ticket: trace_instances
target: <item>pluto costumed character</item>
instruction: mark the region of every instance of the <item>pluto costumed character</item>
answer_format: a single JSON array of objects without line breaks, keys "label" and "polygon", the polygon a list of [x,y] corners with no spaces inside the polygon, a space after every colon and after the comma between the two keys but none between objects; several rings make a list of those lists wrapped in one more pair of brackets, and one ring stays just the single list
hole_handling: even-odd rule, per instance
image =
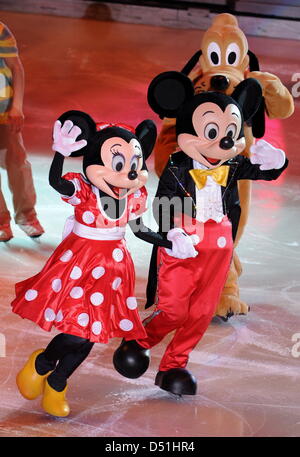
[{"label": "pluto costumed character", "polygon": [[[181,150],[172,154],[159,182],[153,206],[154,215],[159,226],[159,233],[174,244],[178,244],[181,257],[164,248],[154,248],[152,257],[158,259],[152,265],[147,294],[149,304],[157,294],[157,305],[154,311],[143,323],[148,337],[130,341],[128,337],[114,353],[114,367],[124,376],[137,377],[144,373],[149,363],[149,349],[156,345],[170,332],[175,331],[161,360],[155,382],[160,388],[177,395],[195,395],[197,386],[196,379],[186,368],[190,353],[202,338],[214,314],[229,271],[240,216],[238,182],[245,180],[273,180],[278,178],[288,164],[283,151],[262,140],[251,146],[251,159],[241,155],[246,145],[244,122],[249,122],[257,112],[262,102],[262,91],[259,82],[251,77],[238,84],[231,96],[214,92],[206,92],[194,95],[193,84],[187,76],[177,72],[165,72],[154,78],[149,87],[148,100],[152,109],[161,116],[176,117],[176,136]],[[191,252],[191,240],[195,253]]]},{"label": "pluto costumed character", "polygon": [[[254,142],[254,138],[260,138],[264,135],[265,127],[265,112],[270,119],[283,119],[288,117],[293,113],[294,107],[292,96],[276,75],[259,71],[259,65],[257,57],[249,50],[247,40],[235,17],[226,13],[215,16],[211,26],[204,34],[201,45],[201,50],[196,53],[185,66],[182,72],[190,77],[194,85],[195,93],[202,93],[206,91],[216,91],[231,95],[238,83],[248,78],[254,78],[260,82],[263,94],[263,100],[255,116],[244,127],[246,143],[246,147],[242,154],[249,158],[250,148]],[[234,252],[229,274],[217,308],[216,313],[225,320],[234,314],[246,314],[249,308],[239,297],[238,279],[242,270],[238,255]],[[155,165],[156,173],[160,176],[171,154],[178,148],[175,130],[176,119],[164,117],[162,129],[157,141],[155,151]],[[251,192],[251,183],[247,180],[238,182],[241,212],[237,234],[234,246],[236,247],[243,233],[248,218]]]}]

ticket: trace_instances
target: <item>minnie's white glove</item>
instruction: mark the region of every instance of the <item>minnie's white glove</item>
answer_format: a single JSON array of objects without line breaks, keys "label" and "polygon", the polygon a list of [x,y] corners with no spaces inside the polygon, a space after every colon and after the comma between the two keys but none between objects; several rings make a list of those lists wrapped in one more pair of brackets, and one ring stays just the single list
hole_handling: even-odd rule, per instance
[{"label": "minnie's white glove", "polygon": [[86,140],[81,140],[76,142],[76,138],[81,134],[81,130],[78,126],[74,125],[72,121],[68,120],[64,122],[63,126],[61,126],[61,122],[58,120],[54,123],[53,136],[54,143],[53,141],[52,149],[60,153],[66,157],[70,156],[72,152],[76,151],[86,146],[87,142]]},{"label": "minnie's white glove", "polygon": [[251,156],[250,160],[252,164],[260,164],[260,169],[262,170],[279,169],[283,167],[286,158],[285,153],[283,150],[276,148],[264,140],[260,140],[255,144],[250,147]]},{"label": "minnie's white glove", "polygon": [[197,256],[198,252],[194,249],[192,238],[185,233],[182,229],[178,228],[174,228],[169,231],[167,235],[167,239],[172,242],[172,249],[165,249],[168,254],[173,257],[181,259],[193,258]]}]

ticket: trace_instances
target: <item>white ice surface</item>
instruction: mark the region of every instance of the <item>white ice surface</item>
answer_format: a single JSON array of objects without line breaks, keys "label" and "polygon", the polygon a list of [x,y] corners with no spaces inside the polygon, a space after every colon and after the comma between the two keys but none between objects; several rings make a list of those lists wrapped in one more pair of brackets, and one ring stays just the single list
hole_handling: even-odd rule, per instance
[{"label": "white ice surface", "polygon": [[[68,419],[55,419],[43,414],[38,401],[30,402],[20,397],[15,385],[15,375],[31,351],[48,343],[50,335],[29,322],[11,314],[10,303],[14,295],[14,283],[38,272],[60,241],[65,218],[72,214],[72,208],[65,204],[48,184],[47,177],[51,158],[31,156],[38,198],[37,211],[46,232],[39,241],[32,241],[13,223],[14,238],[10,243],[0,245],[0,329],[6,340],[6,357],[0,358],[0,436],[281,436],[300,436],[299,358],[292,356],[292,335],[300,332],[299,294],[300,290],[299,219],[299,185],[297,181],[290,181],[279,186],[269,183],[255,183],[251,215],[247,229],[239,248],[239,253],[244,269],[240,283],[242,297],[251,307],[250,315],[232,318],[227,324],[214,319],[203,339],[191,354],[189,367],[198,379],[198,395],[178,400],[155,386],[153,382],[160,358],[169,338],[153,349],[151,367],[143,377],[137,380],[124,379],[114,371],[111,361],[112,354],[119,341],[115,340],[106,345],[97,345],[87,360],[71,378],[68,396],[73,411]],[[136,266],[137,280],[136,292],[142,317],[150,313],[143,310],[146,279],[151,247],[138,240],[127,230],[127,241]],[[68,160],[67,170],[80,171],[80,161]],[[11,198],[5,182],[5,173],[1,171],[4,192],[11,208]],[[151,175],[148,186],[149,192],[153,196],[157,179]]]}]

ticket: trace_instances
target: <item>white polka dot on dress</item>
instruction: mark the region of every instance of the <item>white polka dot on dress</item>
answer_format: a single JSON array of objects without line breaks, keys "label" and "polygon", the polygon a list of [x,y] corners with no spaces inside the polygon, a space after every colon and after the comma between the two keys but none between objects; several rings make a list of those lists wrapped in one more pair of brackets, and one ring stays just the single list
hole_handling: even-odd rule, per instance
[{"label": "white polka dot on dress", "polygon": [[73,255],[73,252],[71,250],[67,250],[60,258],[60,259],[62,262],[66,262],[70,261]]},{"label": "white polka dot on dress", "polygon": [[93,213],[90,211],[85,211],[82,216],[82,220],[87,224],[91,224],[95,221],[95,217]]},{"label": "white polka dot on dress", "polygon": [[119,324],[120,328],[124,331],[131,331],[133,327],[133,325],[132,321],[131,321],[127,319],[122,319],[124,320],[121,320]]},{"label": "white polka dot on dress", "polygon": [[128,297],[126,301],[126,303],[127,307],[131,310],[133,310],[137,308],[137,301],[135,297]]},{"label": "white polka dot on dress", "polygon": [[105,273],[105,268],[104,268],[100,266],[101,267],[95,267],[92,271],[92,275],[94,279],[98,279],[104,275]]},{"label": "white polka dot on dress", "polygon": [[44,317],[47,322],[51,322],[55,320],[56,316],[55,312],[50,308],[46,308],[44,312]]},{"label": "white polka dot on dress", "polygon": [[80,326],[85,327],[89,324],[89,319],[90,321],[89,315],[86,313],[80,313],[77,318],[77,321]]},{"label": "white polka dot on dress", "polygon": [[81,199],[77,198],[79,197],[74,196],[72,197],[67,201],[71,204],[75,206],[79,205],[81,203]]},{"label": "white polka dot on dress", "polygon": [[83,295],[83,289],[80,287],[73,287],[70,292],[70,296],[75,299],[78,299],[82,297]]},{"label": "white polka dot on dress", "polygon": [[102,304],[104,300],[104,298],[103,294],[99,292],[96,292],[92,294],[90,298],[91,303],[95,306],[98,306]]},{"label": "white polka dot on dress", "polygon": [[113,290],[117,290],[121,284],[122,283],[122,279],[120,277],[116,277],[118,278],[115,278],[112,284],[112,288]]},{"label": "white polka dot on dress", "polygon": [[29,289],[25,294],[25,298],[27,301],[31,301],[35,299],[38,295],[38,292],[37,291],[33,289]]},{"label": "white polka dot on dress", "polygon": [[134,198],[140,198],[142,194],[139,188],[138,190],[134,192]]},{"label": "white polka dot on dress", "polygon": [[61,279],[57,278],[53,280],[51,286],[52,286],[52,290],[57,293],[60,292],[60,291],[62,287],[62,283]]},{"label": "white polka dot on dress", "polygon": [[102,329],[102,325],[100,321],[95,321],[92,325],[92,332],[96,335],[100,335]]},{"label": "white polka dot on dress", "polygon": [[121,249],[117,248],[115,250],[114,248],[112,255],[113,259],[117,262],[121,262],[123,259],[124,255]]},{"label": "white polka dot on dress", "polygon": [[80,267],[76,266],[74,266],[70,274],[70,278],[75,280],[80,278],[82,275],[82,271]]},{"label": "white polka dot on dress", "polygon": [[218,247],[223,248],[225,247],[227,242],[226,243],[226,238],[222,236],[217,239],[217,243]]},{"label": "white polka dot on dress", "polygon": [[56,316],[55,321],[57,322],[61,322],[63,319],[63,314],[61,310],[59,310]]}]

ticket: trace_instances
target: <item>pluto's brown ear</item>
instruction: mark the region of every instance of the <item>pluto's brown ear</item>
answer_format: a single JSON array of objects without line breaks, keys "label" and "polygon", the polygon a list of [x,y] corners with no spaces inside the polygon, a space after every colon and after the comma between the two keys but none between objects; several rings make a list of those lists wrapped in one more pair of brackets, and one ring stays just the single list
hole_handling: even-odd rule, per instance
[{"label": "pluto's brown ear", "polygon": [[192,56],[186,64],[181,71],[182,74],[188,75],[196,65],[198,63],[199,59],[202,54],[202,52],[203,51],[199,50]]},{"label": "pluto's brown ear", "polygon": [[[263,97],[260,105],[256,113],[253,117],[251,123],[252,129],[252,133],[255,138],[260,138],[264,136],[265,130],[265,102]],[[249,50],[248,52],[249,60],[249,70],[252,71],[260,71],[259,62],[257,57],[253,52]]]}]

